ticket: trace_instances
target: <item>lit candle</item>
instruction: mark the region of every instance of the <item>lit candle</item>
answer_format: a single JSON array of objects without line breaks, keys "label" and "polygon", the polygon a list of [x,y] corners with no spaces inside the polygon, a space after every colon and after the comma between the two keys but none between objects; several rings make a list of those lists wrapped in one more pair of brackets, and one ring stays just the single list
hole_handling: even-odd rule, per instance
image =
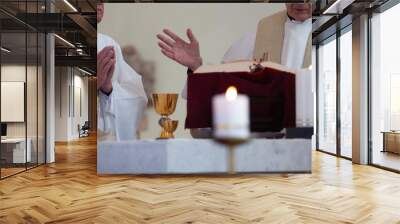
[{"label": "lit candle", "polygon": [[212,103],[213,109],[213,118],[214,136],[215,138],[234,139],[244,139],[249,137],[249,100],[247,96],[242,94],[238,94],[235,87],[231,86],[227,90],[225,94],[219,94],[213,97]]}]

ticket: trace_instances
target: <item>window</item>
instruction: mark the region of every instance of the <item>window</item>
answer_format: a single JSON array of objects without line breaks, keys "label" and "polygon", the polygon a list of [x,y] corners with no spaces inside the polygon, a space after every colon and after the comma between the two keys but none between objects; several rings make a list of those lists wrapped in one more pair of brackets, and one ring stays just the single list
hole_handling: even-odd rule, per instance
[{"label": "window", "polygon": [[[2,137],[0,147],[0,178],[4,178],[37,166],[41,164],[45,163],[45,60],[46,56],[45,49],[45,34],[27,25],[2,11],[0,15],[2,22],[0,25],[0,45],[1,49],[0,66],[0,90],[1,94],[0,101],[0,121],[2,128]],[[1,1],[0,6],[9,9],[14,9],[22,16],[27,13],[39,13],[43,12],[42,5],[44,5],[44,1]]]},{"label": "window", "polygon": [[320,44],[318,50],[318,140],[318,149],[329,153],[338,154],[343,157],[348,158],[352,158],[352,26],[350,25],[340,31],[340,36],[332,36]]},{"label": "window", "polygon": [[348,31],[344,33],[340,36],[340,151],[342,156],[350,158],[352,157],[352,37],[351,26],[350,26]]},{"label": "window", "polygon": [[318,90],[319,88],[318,97],[318,133],[318,149],[324,151],[332,153],[336,153],[336,39],[332,38],[334,39],[324,44],[319,46],[318,51]]},{"label": "window", "polygon": [[372,147],[371,151],[371,161],[373,164],[393,169],[400,170],[400,133],[394,131],[400,131],[400,67],[399,58],[400,46],[399,42],[400,38],[400,33],[397,27],[400,20],[400,5],[397,5],[381,13],[374,15],[371,20],[372,44],[372,48],[371,95],[370,103],[371,105],[370,118],[372,123],[370,132],[371,132]]}]

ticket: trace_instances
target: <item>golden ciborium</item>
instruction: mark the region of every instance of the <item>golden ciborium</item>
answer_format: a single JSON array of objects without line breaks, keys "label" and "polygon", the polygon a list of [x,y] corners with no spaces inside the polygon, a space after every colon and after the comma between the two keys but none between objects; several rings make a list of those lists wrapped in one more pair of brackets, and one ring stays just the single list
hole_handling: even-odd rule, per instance
[{"label": "golden ciborium", "polygon": [[161,117],[159,121],[159,124],[162,128],[161,133],[159,139],[163,139],[174,138],[174,134],[173,133],[176,129],[178,125],[178,120],[171,120],[168,116],[172,114],[175,111],[176,105],[178,98],[178,94],[170,93],[154,93],[156,94],[152,94],[154,107],[156,112],[161,115]]}]

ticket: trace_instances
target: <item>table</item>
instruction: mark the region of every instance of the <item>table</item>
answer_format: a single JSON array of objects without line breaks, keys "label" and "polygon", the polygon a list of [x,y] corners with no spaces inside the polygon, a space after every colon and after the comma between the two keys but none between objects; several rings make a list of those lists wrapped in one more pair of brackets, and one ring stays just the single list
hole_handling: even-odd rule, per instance
[{"label": "table", "polygon": [[383,148],[382,152],[390,152],[398,154],[400,154],[400,131],[384,131],[380,133],[384,134],[383,135]]},{"label": "table", "polygon": [[[31,146],[32,142],[30,138],[24,139],[26,138],[7,138],[5,139],[1,139],[1,146],[2,144],[1,153],[2,159],[6,159],[6,163],[12,163],[16,164],[28,162],[31,162]],[[25,148],[26,142],[28,143],[26,148],[26,152],[25,153]]]},{"label": "table", "polygon": [[[118,142],[112,141],[103,141],[98,143],[97,152],[97,174],[181,174],[228,173],[230,161],[229,148],[210,139],[170,139],[168,140],[147,140],[125,141]],[[255,139],[247,143],[236,146],[234,159],[235,165],[235,173],[311,173],[311,140],[307,139]]]}]

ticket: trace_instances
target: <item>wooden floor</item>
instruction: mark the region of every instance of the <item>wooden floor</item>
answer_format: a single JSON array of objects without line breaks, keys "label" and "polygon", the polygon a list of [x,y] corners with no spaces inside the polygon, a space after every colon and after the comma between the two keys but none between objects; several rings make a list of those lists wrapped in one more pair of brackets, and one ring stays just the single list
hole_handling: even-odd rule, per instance
[{"label": "wooden floor", "polygon": [[1,175],[2,179],[4,177],[10,176],[17,173],[22,172],[26,170],[25,167],[23,168],[1,168]]},{"label": "wooden floor", "polygon": [[0,181],[0,223],[174,223],[294,223],[400,223],[400,175],[372,167],[353,165],[348,161],[317,152],[313,152],[313,173],[284,176],[278,175],[201,176],[104,176],[100,177],[96,175],[96,143],[94,138],[87,138],[84,140],[67,144],[58,144],[56,152],[57,163],[40,167]]}]

